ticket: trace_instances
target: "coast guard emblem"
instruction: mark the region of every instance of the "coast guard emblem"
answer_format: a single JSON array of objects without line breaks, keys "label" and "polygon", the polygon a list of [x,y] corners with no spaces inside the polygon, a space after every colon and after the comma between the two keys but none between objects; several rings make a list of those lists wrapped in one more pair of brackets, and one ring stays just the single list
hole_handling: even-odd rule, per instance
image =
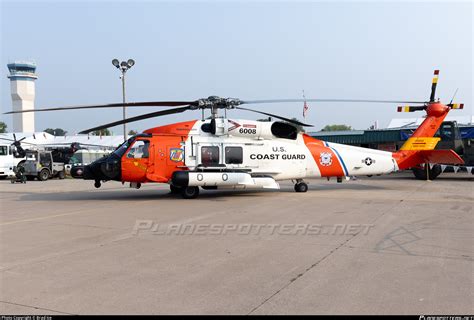
[{"label": "coast guard emblem", "polygon": [[332,154],[328,152],[321,152],[320,155],[320,159],[319,161],[322,166],[330,166],[332,163]]},{"label": "coast guard emblem", "polygon": [[183,161],[184,155],[184,150],[180,148],[171,148],[170,151],[170,160],[175,162],[179,162]]}]

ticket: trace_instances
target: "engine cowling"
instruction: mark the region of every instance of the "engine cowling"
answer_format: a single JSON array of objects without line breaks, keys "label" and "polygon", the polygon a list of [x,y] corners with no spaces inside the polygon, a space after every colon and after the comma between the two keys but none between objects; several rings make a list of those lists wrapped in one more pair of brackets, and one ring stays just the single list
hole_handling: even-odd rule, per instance
[{"label": "engine cowling", "polygon": [[296,139],[298,130],[295,126],[285,122],[271,122],[233,119],[217,118],[218,119],[213,119],[208,123],[203,124],[202,129],[204,132],[208,132],[214,135],[220,136],[225,135],[258,139],[282,138],[289,139]]}]

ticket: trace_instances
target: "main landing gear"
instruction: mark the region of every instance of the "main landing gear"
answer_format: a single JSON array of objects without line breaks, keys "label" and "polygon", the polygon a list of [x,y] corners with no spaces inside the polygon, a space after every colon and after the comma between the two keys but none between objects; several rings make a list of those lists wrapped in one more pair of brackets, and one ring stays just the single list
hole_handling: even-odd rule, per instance
[{"label": "main landing gear", "polygon": [[186,187],[182,188],[181,193],[182,197],[185,199],[193,199],[198,197],[199,193],[199,187],[194,186],[192,187]]},{"label": "main landing gear", "polygon": [[193,199],[198,197],[199,193],[199,187],[177,187],[173,185],[170,185],[170,190],[171,194],[181,194],[184,199]]},{"label": "main landing gear", "polygon": [[296,179],[296,184],[294,186],[294,190],[297,192],[307,192],[308,190],[308,186],[303,180],[299,179],[297,181]]},{"label": "main landing gear", "polygon": [[181,187],[177,187],[171,184],[170,185],[170,193],[173,194],[177,194],[181,193],[182,188]]}]

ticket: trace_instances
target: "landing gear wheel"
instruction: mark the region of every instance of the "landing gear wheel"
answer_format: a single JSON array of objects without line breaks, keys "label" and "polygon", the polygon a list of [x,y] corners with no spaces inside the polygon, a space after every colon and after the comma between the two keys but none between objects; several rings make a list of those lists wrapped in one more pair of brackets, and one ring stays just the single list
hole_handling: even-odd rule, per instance
[{"label": "landing gear wheel", "polygon": [[[416,179],[421,180],[432,180],[436,179],[441,173],[442,172],[441,165],[436,164],[431,167],[433,168],[428,169],[428,171],[425,167],[421,168],[412,168],[413,173]],[[427,178],[427,170],[429,175],[428,179]]]},{"label": "landing gear wheel", "polygon": [[300,182],[295,184],[294,188],[296,192],[307,192],[308,188],[308,185],[307,184],[303,182]]},{"label": "landing gear wheel", "polygon": [[170,193],[173,194],[178,194],[182,192],[183,188],[181,187],[177,187],[173,185],[170,184]]},{"label": "landing gear wheel", "polygon": [[94,187],[96,188],[100,188],[101,187],[101,183],[100,180],[96,180],[94,183]]},{"label": "landing gear wheel", "polygon": [[64,171],[60,171],[58,174],[58,177],[60,180],[65,179],[65,175]]},{"label": "landing gear wheel", "polygon": [[42,169],[38,175],[38,179],[41,181],[45,181],[48,180],[49,176],[49,171],[46,169]]},{"label": "landing gear wheel", "polygon": [[198,197],[199,193],[199,187],[184,187],[186,188],[182,188],[181,193],[183,198],[186,199],[193,199]]}]

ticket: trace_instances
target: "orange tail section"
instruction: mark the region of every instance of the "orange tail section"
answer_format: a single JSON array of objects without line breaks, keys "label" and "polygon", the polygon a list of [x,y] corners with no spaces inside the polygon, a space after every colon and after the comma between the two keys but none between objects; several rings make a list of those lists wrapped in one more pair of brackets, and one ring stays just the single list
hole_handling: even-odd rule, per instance
[{"label": "orange tail section", "polygon": [[434,150],[440,138],[434,138],[435,134],[441,125],[448,113],[450,109],[449,107],[440,103],[433,103],[428,105],[426,110],[427,114],[426,118],[410,138],[405,143],[398,152],[393,153],[393,156],[401,170],[411,168],[423,163],[463,164],[464,162],[457,153],[452,150]]}]

